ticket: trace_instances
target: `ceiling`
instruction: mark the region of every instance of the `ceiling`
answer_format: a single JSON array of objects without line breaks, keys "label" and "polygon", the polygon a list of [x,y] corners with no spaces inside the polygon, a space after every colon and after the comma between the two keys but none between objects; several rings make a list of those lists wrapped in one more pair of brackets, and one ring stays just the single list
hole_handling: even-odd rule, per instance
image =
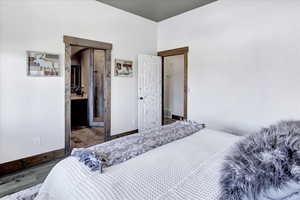
[{"label": "ceiling", "polygon": [[149,19],[158,22],[163,20],[177,15],[193,9],[216,1],[217,0],[96,0],[98,1],[112,6],[132,13]]}]

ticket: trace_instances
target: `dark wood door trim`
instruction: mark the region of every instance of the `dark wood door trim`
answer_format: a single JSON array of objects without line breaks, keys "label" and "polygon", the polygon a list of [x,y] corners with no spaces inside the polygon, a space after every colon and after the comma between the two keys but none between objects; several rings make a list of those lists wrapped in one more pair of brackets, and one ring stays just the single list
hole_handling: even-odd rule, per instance
[{"label": "dark wood door trim", "polygon": [[188,51],[184,53],[184,117],[187,121],[187,114],[188,110],[187,112],[188,96]]},{"label": "dark wood door trim", "polygon": [[71,148],[71,44],[69,43],[65,43],[65,154],[68,155],[70,154]]},{"label": "dark wood door trim", "polygon": [[189,47],[183,47],[181,48],[180,48],[168,50],[158,52],[158,56],[161,56],[162,58],[162,123],[163,125],[164,117],[164,63],[165,57],[172,56],[180,55],[184,55],[184,119],[187,119],[187,113],[188,95],[188,57]]},{"label": "dark wood door trim", "polygon": [[69,36],[64,36],[64,43],[69,44],[71,44],[73,46],[79,46],[93,48],[107,50],[111,50],[112,48],[112,44],[110,43],[108,43],[97,41],[85,39]]},{"label": "dark wood door trim", "polygon": [[79,38],[68,36],[64,36],[65,50],[65,151],[66,155],[70,154],[71,150],[71,46],[82,46],[90,48],[105,50],[105,64],[104,87],[104,94],[105,108],[104,117],[105,141],[110,140],[111,124],[111,56],[112,44],[108,43],[90,40]]},{"label": "dark wood door trim", "polygon": [[181,47],[183,48],[179,48],[168,50],[158,52],[158,56],[166,57],[169,56],[173,56],[178,55],[187,54],[189,50],[189,47]]},{"label": "dark wood door trim", "polygon": [[111,134],[111,50],[109,49],[107,49],[105,53],[105,66],[104,85],[104,123],[105,137],[105,141],[106,141],[110,140]]}]

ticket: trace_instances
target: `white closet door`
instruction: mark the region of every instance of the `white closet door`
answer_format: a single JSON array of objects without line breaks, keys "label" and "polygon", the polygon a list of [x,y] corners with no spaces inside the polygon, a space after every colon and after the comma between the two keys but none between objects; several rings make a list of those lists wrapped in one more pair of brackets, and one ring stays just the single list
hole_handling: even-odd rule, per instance
[{"label": "white closet door", "polygon": [[147,129],[161,126],[162,122],[161,123],[162,117],[161,115],[162,113],[162,61],[161,57],[156,56],[144,55],[140,55],[138,58],[138,98],[139,96],[138,105],[138,127],[139,131]]}]

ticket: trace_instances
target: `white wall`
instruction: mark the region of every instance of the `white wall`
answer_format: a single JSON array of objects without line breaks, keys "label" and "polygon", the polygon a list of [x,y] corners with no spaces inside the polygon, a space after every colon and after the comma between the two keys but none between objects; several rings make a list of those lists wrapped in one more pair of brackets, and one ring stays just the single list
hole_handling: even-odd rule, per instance
[{"label": "white wall", "polygon": [[[3,112],[2,111],[2,101],[3,101],[1,97],[4,89],[3,78],[4,78],[3,69],[3,62],[4,64],[3,57],[4,51],[3,46],[1,41],[3,41],[3,35],[1,29],[0,30],[0,130],[4,129],[3,128],[3,125],[2,118],[5,117]],[[4,8],[0,6],[0,27],[2,27],[4,15],[3,16],[4,10]],[[3,146],[1,141],[4,141],[3,134],[2,135],[0,131],[0,153],[3,153],[3,150],[1,150],[1,146]]]},{"label": "white wall", "polygon": [[190,47],[188,81],[190,91],[188,97],[188,117],[193,120],[204,121],[210,127],[235,132],[240,134],[247,133],[282,119],[300,119],[300,22],[300,0],[220,0],[219,1],[172,18],[159,23],[158,34],[158,49],[163,50],[186,46]]},{"label": "white wall", "polygon": [[164,112],[164,114],[170,113],[170,115],[184,116],[184,55],[178,55],[174,56],[164,57],[164,110],[166,110],[169,112]]},{"label": "white wall", "polygon": [[[300,77],[300,22],[300,2],[296,0],[221,0],[159,23],[158,28],[158,42],[156,37],[157,24],[142,18],[91,0],[0,0],[0,163],[54,150],[64,148],[64,74],[57,78],[35,78],[26,76],[26,50],[32,50],[58,53],[62,56],[61,61],[63,71],[64,53],[63,35],[68,35],[113,43],[113,58],[128,59],[134,60],[136,64],[138,54],[154,54],[157,49],[162,50],[186,46],[190,46],[189,59],[189,82],[188,115],[190,119],[207,122],[210,127],[241,133],[248,133],[281,119],[300,119],[300,113]],[[137,128],[137,76],[135,65],[134,78],[112,78],[112,135]],[[41,145],[37,144],[37,138],[41,138]]]},{"label": "white wall", "polygon": [[0,163],[22,158],[58,149],[64,148],[64,74],[57,78],[30,77],[26,76],[26,50],[44,51],[52,53],[59,53],[61,57],[62,71],[64,70],[64,50],[63,35],[66,35],[113,43],[112,60],[116,57],[121,59],[134,60],[134,78],[120,78],[112,77],[112,134],[133,130],[137,128],[137,76],[136,66],[138,54],[155,54],[157,49],[157,42],[156,38],[157,24],[153,22],[92,0],[0,0],[0,51],[2,59],[0,70],[1,75],[0,90]]}]

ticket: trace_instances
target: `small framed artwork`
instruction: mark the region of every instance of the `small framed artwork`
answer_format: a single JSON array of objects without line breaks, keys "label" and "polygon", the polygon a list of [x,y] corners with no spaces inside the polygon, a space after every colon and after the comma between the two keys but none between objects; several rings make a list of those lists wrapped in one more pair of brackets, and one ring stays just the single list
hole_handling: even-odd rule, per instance
[{"label": "small framed artwork", "polygon": [[60,57],[58,54],[54,54],[42,52],[31,51],[27,51],[27,60],[28,64],[27,69],[27,75],[30,76],[60,76]]},{"label": "small framed artwork", "polygon": [[133,77],[133,61],[124,60],[116,59],[115,60],[115,76],[122,77]]}]

